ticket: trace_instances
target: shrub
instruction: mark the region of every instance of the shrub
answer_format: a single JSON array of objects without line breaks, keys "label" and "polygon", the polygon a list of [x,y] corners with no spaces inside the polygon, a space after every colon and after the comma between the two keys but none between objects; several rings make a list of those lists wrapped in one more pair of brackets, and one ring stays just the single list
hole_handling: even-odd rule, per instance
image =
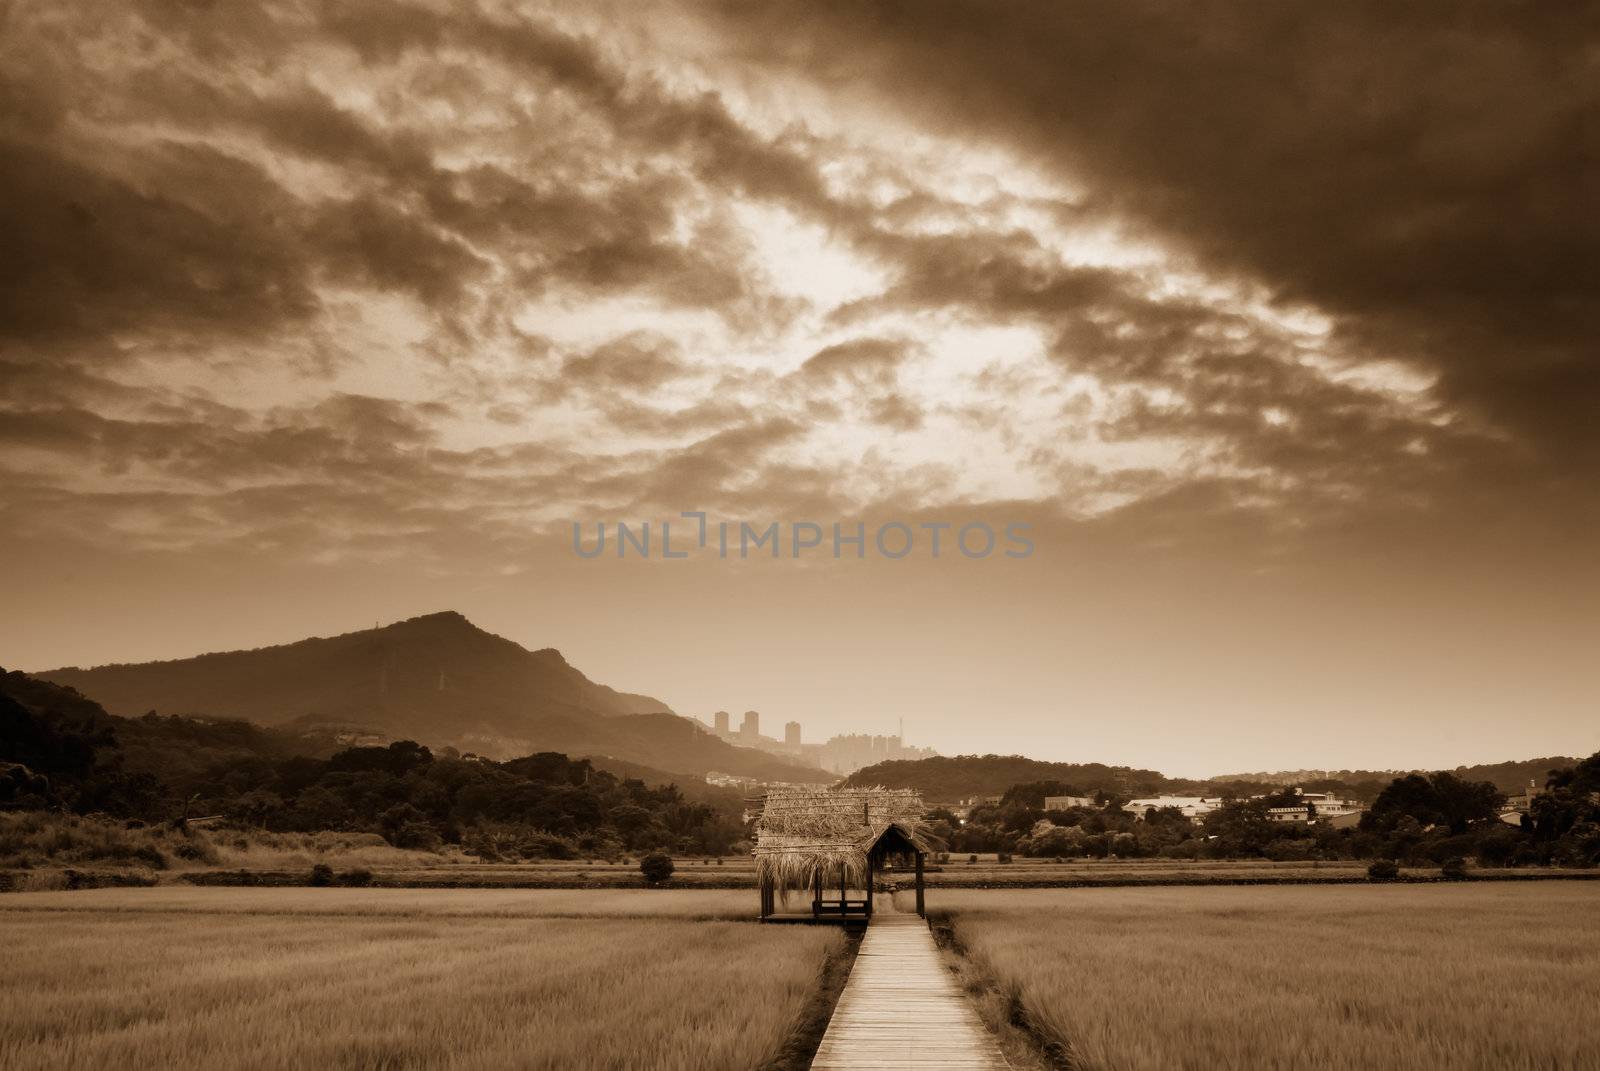
[{"label": "shrub", "polygon": [[1393,882],[1399,880],[1400,872],[1397,863],[1391,860],[1379,860],[1372,863],[1368,869],[1368,879],[1373,882]]},{"label": "shrub", "polygon": [[968,865],[976,864],[978,861],[978,856],[975,854],[969,854],[967,861]]},{"label": "shrub", "polygon": [[1010,864],[1013,860],[1012,854],[1008,852],[997,853],[997,862],[1003,864]]},{"label": "shrub", "polygon": [[158,849],[151,845],[141,845],[126,850],[124,857],[144,864],[154,869],[165,869],[168,865],[167,859]]},{"label": "shrub", "polygon": [[1480,837],[1476,852],[1479,864],[1484,866],[1499,867],[1510,865],[1524,841],[1524,835],[1518,830],[1502,825],[1497,828],[1492,829]]},{"label": "shrub", "polygon": [[370,870],[363,868],[353,868],[339,875],[339,881],[346,886],[361,887],[368,886],[373,883],[374,877]]},{"label": "shrub", "polygon": [[179,858],[188,861],[216,865],[220,863],[220,856],[212,842],[200,830],[186,829],[170,835],[168,843],[173,854]]},{"label": "shrub", "polygon": [[312,867],[309,881],[310,885],[318,887],[327,887],[334,885],[335,877],[332,867],[325,863],[318,863]]},{"label": "shrub", "polygon": [[544,859],[569,861],[580,858],[580,854],[575,845],[567,839],[543,832],[534,831],[523,834],[517,844],[518,853],[524,859]]},{"label": "shrub", "polygon": [[1270,860],[1282,862],[1311,860],[1315,858],[1315,841],[1309,838],[1282,838],[1267,845],[1263,851],[1263,855]]},{"label": "shrub", "polygon": [[1192,838],[1175,844],[1165,846],[1160,849],[1159,854],[1162,858],[1175,859],[1198,859],[1203,845],[1198,838]]},{"label": "shrub", "polygon": [[1467,869],[1466,860],[1459,855],[1446,860],[1441,866],[1440,874],[1445,880],[1454,881],[1467,880]]},{"label": "shrub", "polygon": [[426,851],[436,851],[441,847],[442,839],[432,825],[425,821],[409,821],[399,824],[389,835],[390,843],[397,848]]},{"label": "shrub", "polygon": [[660,852],[654,852],[644,856],[640,861],[639,868],[646,881],[652,884],[659,884],[669,879],[675,870],[672,858],[668,855]]}]

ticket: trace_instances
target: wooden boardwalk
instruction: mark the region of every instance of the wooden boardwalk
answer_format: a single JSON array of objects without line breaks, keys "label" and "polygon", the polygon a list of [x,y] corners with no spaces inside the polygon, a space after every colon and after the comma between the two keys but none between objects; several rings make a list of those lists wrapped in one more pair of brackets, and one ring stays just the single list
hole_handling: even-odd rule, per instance
[{"label": "wooden boardwalk", "polygon": [[857,958],[811,1066],[812,1071],[876,1071],[880,1069],[960,1069],[964,1071],[998,1071],[1009,1068],[998,1047],[943,963],[926,922],[916,915],[881,910],[891,898],[882,897],[866,933]]}]

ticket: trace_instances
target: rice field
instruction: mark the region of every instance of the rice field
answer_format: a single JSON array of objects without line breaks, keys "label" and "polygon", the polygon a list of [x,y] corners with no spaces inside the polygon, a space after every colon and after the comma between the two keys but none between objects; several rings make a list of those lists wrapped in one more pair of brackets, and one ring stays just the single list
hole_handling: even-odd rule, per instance
[{"label": "rice field", "polygon": [[1021,1012],[1039,1039],[1062,1048],[1080,1071],[1243,1068],[1571,1069],[1600,1067],[1600,886],[1591,883],[1485,884],[1462,885],[1071,889],[942,892],[929,906],[935,923],[949,925],[976,973],[997,987],[1004,1007]]},{"label": "rice field", "polygon": [[15,894],[0,898],[0,946],[7,952],[0,978],[0,1068],[23,1069],[106,1067],[218,1068],[555,1068],[745,1069],[759,1067],[775,1058],[816,990],[826,958],[842,950],[842,935],[833,929],[761,926],[731,919],[754,909],[715,892],[510,890],[207,889],[161,888]]},{"label": "rice field", "polygon": [[756,915],[757,901],[752,890],[623,889],[515,889],[329,888],[203,887],[176,885],[133,890],[114,888],[61,892],[16,893],[0,897],[0,918],[27,912],[94,914],[113,912],[119,915],[182,912],[205,914],[380,916],[388,918],[470,917],[527,918],[674,918],[688,920],[750,920]]}]

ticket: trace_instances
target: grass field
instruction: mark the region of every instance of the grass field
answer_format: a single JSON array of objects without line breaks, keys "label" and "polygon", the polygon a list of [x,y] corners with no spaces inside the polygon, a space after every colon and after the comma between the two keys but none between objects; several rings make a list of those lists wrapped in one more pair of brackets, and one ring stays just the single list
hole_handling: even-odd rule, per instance
[{"label": "grass field", "polygon": [[[1281,862],[1264,861],[1074,860],[1058,863],[1051,860],[1029,859],[1001,865],[991,857],[976,864],[952,863],[927,871],[929,888],[1012,888],[1150,884],[1315,883],[1366,881],[1367,861]],[[644,885],[636,862],[544,861],[513,864],[476,862],[462,856],[428,861],[379,862],[367,867],[375,884],[388,887],[465,888],[635,889]],[[291,870],[280,866],[190,866],[144,872],[149,884],[196,882],[234,887],[249,883],[278,886],[306,885],[312,863],[325,860],[312,854]],[[750,857],[728,857],[722,865],[696,858],[680,858],[669,885],[685,889],[755,889],[755,874]],[[1473,869],[1474,876],[1527,880],[1560,877],[1600,879],[1600,871],[1532,867],[1513,870]],[[8,882],[21,889],[46,890],[67,887],[59,868],[0,873],[0,887]],[[1434,880],[1440,875],[1437,866],[1401,870],[1408,879]],[[906,885],[913,879],[908,871],[891,871],[880,876]],[[331,864],[340,869],[344,864],[334,855]]]},{"label": "grass field", "polygon": [[814,993],[826,958],[843,947],[836,930],[715,920],[736,908],[724,893],[662,891],[602,893],[321,889],[242,890],[169,888],[14,894],[0,898],[0,946],[8,951],[0,982],[0,1068],[349,1068],[455,1067],[749,1069],[775,1058]]},{"label": "grass field", "polygon": [[592,890],[514,889],[449,890],[401,888],[294,888],[204,888],[179,885],[142,889],[94,889],[71,892],[16,893],[0,897],[0,919],[33,911],[47,914],[136,914],[182,912],[205,914],[303,915],[373,915],[386,917],[605,918],[675,918],[687,920],[748,920],[755,916],[758,905],[753,891],[688,889]]},{"label": "grass field", "polygon": [[1470,885],[947,891],[929,903],[934,922],[948,924],[978,975],[993,982],[1005,1006],[1022,1012],[1038,1036],[1063,1048],[1078,1069],[1328,1068],[1333,1069],[1600,1068],[1600,886],[1591,883],[1481,884]]}]

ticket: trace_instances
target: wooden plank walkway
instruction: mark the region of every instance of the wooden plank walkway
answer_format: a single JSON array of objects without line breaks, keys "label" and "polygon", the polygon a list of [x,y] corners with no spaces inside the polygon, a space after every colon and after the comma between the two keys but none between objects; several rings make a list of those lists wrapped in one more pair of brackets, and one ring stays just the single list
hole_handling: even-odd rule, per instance
[{"label": "wooden plank walkway", "polygon": [[916,915],[882,910],[891,897],[880,898],[848,979],[811,1066],[812,1071],[901,1071],[907,1069],[947,1069],[965,1071],[1002,1071],[1010,1066],[941,959],[927,923]]}]

